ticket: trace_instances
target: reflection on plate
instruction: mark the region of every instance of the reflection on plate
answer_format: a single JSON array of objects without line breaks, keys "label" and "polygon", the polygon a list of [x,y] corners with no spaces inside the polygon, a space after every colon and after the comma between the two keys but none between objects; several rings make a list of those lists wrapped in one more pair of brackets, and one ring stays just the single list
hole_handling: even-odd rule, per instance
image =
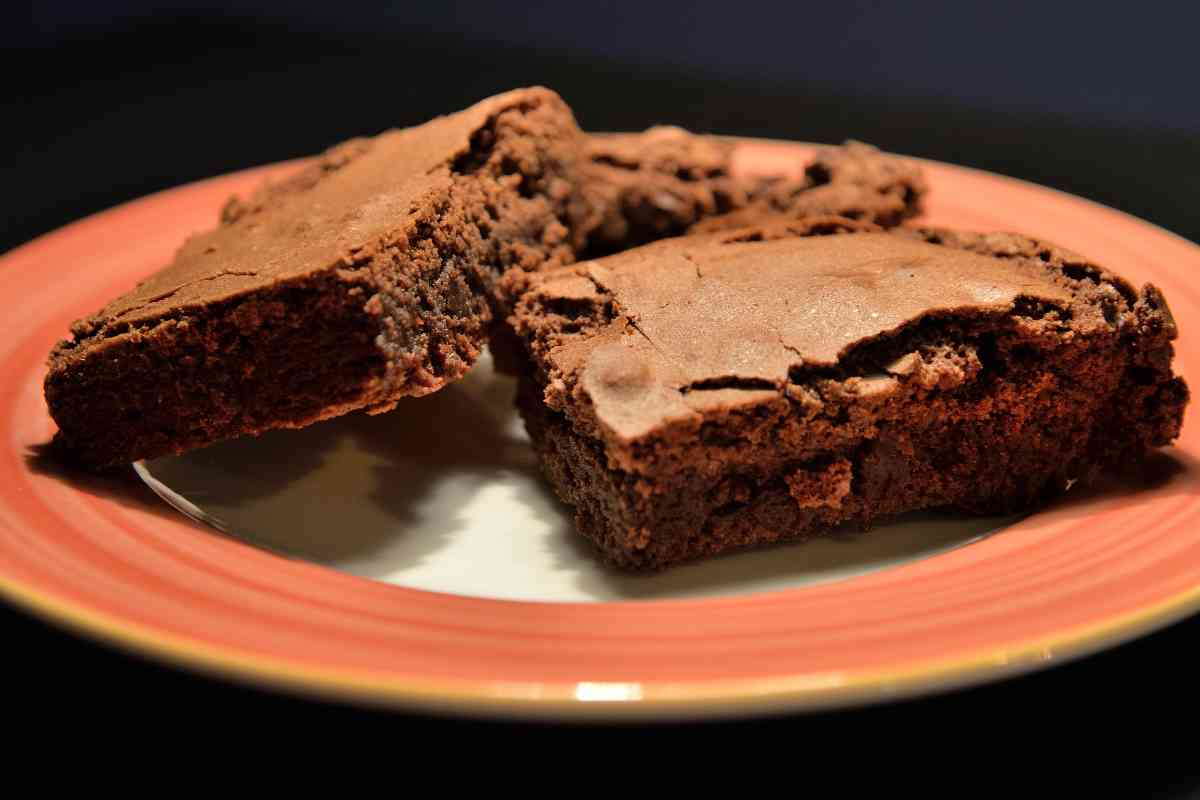
[{"label": "reflection on plate", "polygon": [[354,414],[298,431],[279,431],[137,466],[140,475],[161,496],[183,512],[250,544],[358,575],[412,588],[499,599],[554,601],[592,601],[700,597],[783,589],[854,576],[931,555],[978,539],[1017,518],[977,518],[947,514],[912,515],[861,534],[847,528],[838,535],[683,565],[655,575],[632,575],[603,567],[587,542],[574,532],[569,508],[559,503],[540,479],[535,458],[513,404],[514,381],[494,372],[486,356],[463,381],[383,415]]}]

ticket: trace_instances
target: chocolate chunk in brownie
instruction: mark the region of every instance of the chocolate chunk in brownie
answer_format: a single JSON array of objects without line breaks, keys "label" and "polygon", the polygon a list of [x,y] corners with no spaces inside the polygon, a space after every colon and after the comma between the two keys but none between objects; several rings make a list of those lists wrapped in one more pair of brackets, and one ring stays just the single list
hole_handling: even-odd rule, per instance
[{"label": "chocolate chunk in brownie", "polygon": [[567,106],[549,89],[524,89],[493,97],[457,114],[335,147],[298,175],[226,205],[218,228],[188,239],[170,265],[96,313],[74,324],[71,337],[52,351],[44,392],[63,441],[86,463],[106,465],[178,452],[233,436],[307,424],[355,409],[387,410],[401,397],[426,394],[463,375],[477,358],[494,314],[489,302],[498,277],[506,270],[534,270],[575,260],[567,225],[582,137]]},{"label": "chocolate chunk in brownie", "polygon": [[853,232],[852,223],[808,229],[759,228],[680,238],[538,275],[509,320],[527,355],[518,401],[545,473],[559,496],[574,507],[578,527],[614,565],[645,570],[744,547],[808,538],[847,522],[867,526],[872,520],[917,509],[945,508],[984,513],[1030,508],[1111,466],[1133,462],[1177,437],[1189,391],[1171,368],[1176,327],[1161,292],[1149,284],[1139,290],[1088,260],[1045,243],[1014,235],[975,235],[945,231]]},{"label": "chocolate chunk in brownie", "polygon": [[918,212],[925,185],[919,169],[913,162],[883,153],[868,145],[851,141],[840,147],[822,147],[808,165],[798,166],[799,179],[740,173],[735,164],[737,148],[747,146],[734,140],[692,134],[678,127],[659,126],[638,134],[590,135],[580,167],[584,179],[577,217],[577,248],[586,256],[603,255],[665,237],[754,224],[764,215],[783,214],[794,217],[833,214],[891,227]]}]

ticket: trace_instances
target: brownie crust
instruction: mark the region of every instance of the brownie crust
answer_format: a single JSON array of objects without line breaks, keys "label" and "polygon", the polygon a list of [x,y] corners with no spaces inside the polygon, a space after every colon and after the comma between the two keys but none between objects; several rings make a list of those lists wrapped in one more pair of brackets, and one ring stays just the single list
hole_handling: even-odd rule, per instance
[{"label": "brownie crust", "polygon": [[52,352],[44,392],[62,444],[86,464],[108,465],[179,452],[233,436],[304,425],[355,409],[387,410],[401,397],[426,394],[463,375],[477,358],[493,318],[495,289],[501,274],[573,262],[568,222],[581,136],[569,109],[552,91],[536,88],[512,91],[424,125],[340,144],[298,175],[226,205],[217,229],[189,238],[170,265],[100,311],[73,324],[71,340],[60,342]]},{"label": "brownie crust", "polygon": [[986,514],[1030,508],[1118,464],[1133,462],[1178,436],[1189,390],[1171,371],[1175,325],[1163,296],[1150,284],[1137,291],[1120,277],[1073,253],[1024,236],[928,230],[878,233],[849,220],[840,226],[775,225],[673,240],[540,276],[510,319],[528,357],[517,400],[545,473],[559,496],[574,507],[578,528],[613,565],[648,570],[730,550],[813,537],[845,522],[865,526],[880,518],[916,509],[945,508]]}]

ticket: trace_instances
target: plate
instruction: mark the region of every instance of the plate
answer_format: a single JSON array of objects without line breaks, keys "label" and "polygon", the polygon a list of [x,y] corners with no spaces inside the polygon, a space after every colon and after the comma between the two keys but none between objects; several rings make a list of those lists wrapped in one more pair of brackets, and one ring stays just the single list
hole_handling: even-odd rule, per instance
[{"label": "plate", "polygon": [[462,380],[392,415],[352,414],[298,431],[273,431],[259,438],[230,441],[180,456],[134,466],[153,491],[183,513],[237,539],[280,554],[404,587],[495,599],[559,602],[602,602],[737,595],[792,588],[857,576],[969,544],[1012,523],[1017,517],[973,518],[948,514],[912,514],[863,534],[850,526],[800,547],[775,547],[682,565],[655,575],[631,574],[604,567],[587,541],[576,534],[571,513],[541,479],[533,451],[513,403],[517,381],[494,372],[488,355]]},{"label": "plate", "polygon": [[[85,219],[0,258],[0,290],[9,302],[0,326],[0,592],[10,600],[92,636],[183,665],[302,692],[433,711],[546,718],[670,718],[741,715],[860,704],[996,679],[1099,651],[1200,609],[1200,433],[1188,424],[1178,444],[1153,458],[1141,480],[1078,492],[1029,517],[981,520],[932,515],[911,517],[862,535],[723,558],[644,578],[604,571],[570,534],[567,514],[542,487],[509,406],[508,385],[481,365],[466,382],[377,418],[356,415],[298,432],[282,432],[140,466],[147,479],[176,504],[225,526],[226,534],[194,522],[151,495],[129,472],[93,476],[63,470],[44,451],[54,429],[40,394],[46,353],[72,322],[163,264],[186,235],[211,226],[224,199],[297,167],[294,162],[243,172],[164,192]],[[1186,377],[1200,360],[1200,296],[1190,277],[1200,273],[1200,248],[1147,223],[1069,195],[978,171],[926,161],[931,191],[924,222],[983,230],[1020,230],[1082,252],[1138,282],[1153,281],[1167,294],[1181,328],[1176,367]],[[738,154],[742,170],[795,164],[810,148],[782,142],[743,142]]]}]

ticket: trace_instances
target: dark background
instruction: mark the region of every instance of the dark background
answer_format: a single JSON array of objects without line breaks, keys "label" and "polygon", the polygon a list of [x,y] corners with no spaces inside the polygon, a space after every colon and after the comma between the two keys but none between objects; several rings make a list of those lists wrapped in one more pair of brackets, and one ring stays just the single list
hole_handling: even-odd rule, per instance
[{"label": "dark background", "polygon": [[990,169],[1061,188],[1142,216],[1192,239],[1200,239],[1200,102],[1194,61],[1200,4],[1156,1],[1120,4],[1034,2],[782,3],[751,0],[680,3],[486,3],[479,0],[401,5],[357,0],[315,4],[252,0],[234,5],[202,0],[168,5],[146,1],[50,0],[0,19],[6,120],[0,182],[20,199],[9,206],[0,238],[1,251],[83,215],[154,190],[257,164],[312,153],[346,137],[419,122],[515,85],[544,83],[560,91],[589,129],[639,129],[664,120],[702,131],[835,142],[854,136],[895,151]]},{"label": "dark background", "polygon": [[[855,136],[891,150],[999,171],[1075,193],[1138,215],[1194,240],[1200,238],[1200,106],[1194,58],[1200,10],[1197,4],[1143,2],[1110,7],[1081,3],[820,3],[483,3],[392,4],[355,0],[316,5],[251,0],[233,7],[218,3],[85,2],[77,0],[1,10],[0,183],[8,200],[0,227],[0,252],[90,213],[153,191],[249,166],[312,153],[340,139],[424,120],[515,85],[545,83],[564,95],[586,128],[623,131],[666,121],[701,131],[834,142]],[[1000,723],[1063,742],[1099,734],[1111,745],[1139,742],[1157,749],[1155,761],[1137,766],[1122,758],[1106,763],[1103,781],[1134,781],[1135,796],[1186,796],[1197,760],[1168,746],[1172,721],[1192,719],[1198,709],[1193,666],[1200,621],[1193,619],[1137,643],[1040,675],[943,697],[848,713],[686,729],[687,735],[754,731],[782,740],[860,742],[866,730],[898,743],[919,727],[966,739]],[[10,610],[0,608],[0,633],[14,657],[6,665],[42,708],[160,719],[166,714],[363,726],[500,740],[496,725],[445,722],[317,704],[222,684],[149,665],[74,639]],[[640,732],[628,741],[654,741],[662,732]]]}]

